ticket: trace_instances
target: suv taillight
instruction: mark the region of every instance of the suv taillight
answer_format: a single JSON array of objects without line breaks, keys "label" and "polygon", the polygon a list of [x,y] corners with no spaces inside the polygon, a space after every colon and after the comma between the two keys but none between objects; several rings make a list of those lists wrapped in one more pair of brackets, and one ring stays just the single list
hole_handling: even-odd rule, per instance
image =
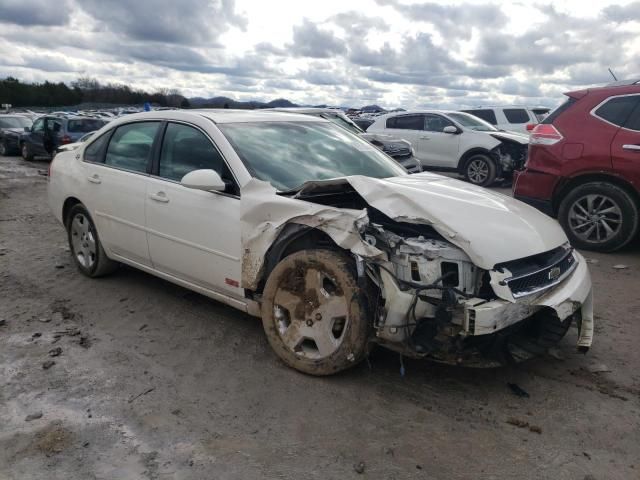
[{"label": "suv taillight", "polygon": [[70,136],[68,135],[64,135],[61,139],[61,144],[65,144],[72,143],[72,140]]},{"label": "suv taillight", "polygon": [[535,127],[536,125],[531,123],[526,125],[526,130],[528,131],[532,131]]},{"label": "suv taillight", "polygon": [[533,130],[530,136],[529,142],[530,144],[547,145],[553,145],[557,143],[563,139],[563,137],[557,129],[551,124],[538,124]]}]

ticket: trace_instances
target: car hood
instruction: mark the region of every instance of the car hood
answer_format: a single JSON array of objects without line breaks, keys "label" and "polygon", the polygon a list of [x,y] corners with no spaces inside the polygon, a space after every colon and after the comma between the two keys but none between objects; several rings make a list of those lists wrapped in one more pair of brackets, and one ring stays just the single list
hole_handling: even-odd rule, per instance
[{"label": "car hood", "polygon": [[339,184],[350,185],[370,205],[396,221],[430,225],[447,240],[464,250],[477,266],[489,270],[497,264],[549,251],[567,242],[567,237],[556,221],[533,208],[508,196],[457,180],[431,173],[421,173],[412,175],[380,179],[362,176],[351,176],[338,179],[305,183],[295,196],[301,198],[307,192],[322,190],[323,185],[334,187]]},{"label": "car hood", "polygon": [[514,132],[501,131],[497,132],[487,132],[493,137],[499,140],[510,140],[518,143],[522,145],[527,145],[529,142],[529,136],[527,135]]}]

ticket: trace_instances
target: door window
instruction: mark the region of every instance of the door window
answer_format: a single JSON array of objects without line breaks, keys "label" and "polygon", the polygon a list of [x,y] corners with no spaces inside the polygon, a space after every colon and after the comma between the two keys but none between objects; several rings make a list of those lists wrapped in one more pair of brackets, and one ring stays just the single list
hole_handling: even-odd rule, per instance
[{"label": "door window", "polygon": [[213,169],[223,178],[229,178],[224,160],[221,155],[208,138],[200,131],[195,128],[182,124],[168,123],[164,137],[159,166],[159,176],[168,179],[179,182],[189,172],[201,169]]},{"label": "door window", "polygon": [[490,109],[485,109],[483,110],[463,110],[461,111],[475,116],[493,125],[497,125],[497,119],[494,111]]},{"label": "door window", "polygon": [[615,125],[620,126],[624,125],[635,107],[638,103],[640,96],[634,95],[636,96],[626,96],[610,98],[607,102],[602,105],[595,111],[595,115]]},{"label": "door window", "polygon": [[98,163],[103,162],[104,158],[104,152],[107,142],[109,138],[109,132],[102,135],[88,146],[87,147],[84,152],[84,160],[89,162]]},{"label": "door window", "polygon": [[524,109],[513,108],[515,109],[502,109],[508,122],[512,124],[523,124],[531,122],[528,112]]},{"label": "door window", "polygon": [[108,146],[104,164],[118,168],[142,173],[146,173],[151,153],[153,142],[159,127],[159,122],[136,122],[118,127],[111,138]]},{"label": "door window", "polygon": [[636,131],[640,131],[640,103],[632,113],[625,124],[625,128]]},{"label": "door window", "polygon": [[444,128],[448,126],[455,126],[452,122],[443,117],[439,115],[425,115],[424,130],[434,132],[443,132]]},{"label": "door window", "polygon": [[43,118],[39,118],[33,123],[32,130],[33,133],[38,133],[43,131],[44,129],[44,120]]},{"label": "door window", "polygon": [[402,115],[400,116],[394,117],[387,119],[386,126],[388,128],[396,129],[415,130],[423,130],[424,126],[424,119],[423,115]]}]

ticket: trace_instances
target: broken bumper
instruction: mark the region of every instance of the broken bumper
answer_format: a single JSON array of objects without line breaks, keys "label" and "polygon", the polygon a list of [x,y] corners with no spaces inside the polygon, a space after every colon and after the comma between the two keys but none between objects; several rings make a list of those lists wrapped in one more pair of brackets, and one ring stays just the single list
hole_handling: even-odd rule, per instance
[{"label": "broken bumper", "polygon": [[467,335],[479,336],[493,334],[517,323],[525,320],[543,308],[549,308],[553,310],[561,323],[573,315],[578,319],[580,332],[577,345],[580,350],[585,351],[592,345],[594,325],[593,314],[592,285],[585,259],[579,253],[574,252],[578,264],[573,272],[561,283],[553,288],[541,294],[519,299],[515,302],[499,299],[488,302],[474,297],[463,302],[464,312],[464,318],[463,329]]}]

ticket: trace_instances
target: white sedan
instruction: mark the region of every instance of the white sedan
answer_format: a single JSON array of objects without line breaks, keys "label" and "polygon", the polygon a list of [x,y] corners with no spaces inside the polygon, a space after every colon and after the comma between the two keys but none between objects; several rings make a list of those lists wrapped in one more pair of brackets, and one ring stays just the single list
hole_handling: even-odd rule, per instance
[{"label": "white sedan", "polygon": [[462,182],[428,173],[408,175],[393,160],[367,142],[324,119],[297,114],[222,110],[157,111],[132,115],[110,122],[77,150],[59,153],[52,162],[49,180],[49,199],[52,212],[66,228],[73,258],[81,273],[93,278],[115,271],[122,262],[262,318],[266,335],[275,352],[287,364],[308,374],[328,375],[360,362],[374,342],[409,356],[456,363],[492,363],[526,359],[559,342],[574,320],[580,325],[578,348],[589,349],[593,331],[591,281],[584,258],[572,249],[557,222],[516,200]]},{"label": "white sedan", "polygon": [[409,141],[422,165],[426,169],[456,171],[462,174],[471,183],[482,186],[490,186],[498,177],[509,177],[514,170],[522,169],[527,157],[528,135],[503,131],[472,115],[462,112],[438,110],[392,112],[379,118],[366,131],[370,133],[381,133],[390,134]]}]

